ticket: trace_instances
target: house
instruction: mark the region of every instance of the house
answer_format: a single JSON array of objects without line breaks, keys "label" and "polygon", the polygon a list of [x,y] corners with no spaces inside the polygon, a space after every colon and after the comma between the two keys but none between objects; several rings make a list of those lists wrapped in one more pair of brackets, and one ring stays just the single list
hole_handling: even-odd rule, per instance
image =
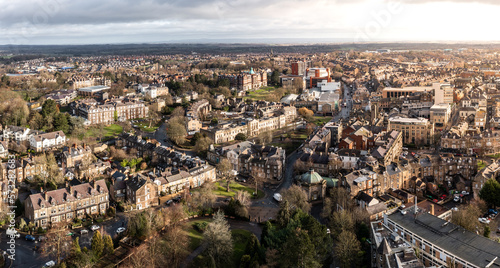
[{"label": "house", "polygon": [[8,153],[8,141],[6,140],[4,141],[0,141],[0,157],[7,157]]},{"label": "house", "polygon": [[126,181],[126,193],[127,199],[137,210],[141,210],[150,207],[159,205],[157,185],[148,178],[141,175],[136,175],[136,176]]},{"label": "house", "polygon": [[30,195],[25,202],[25,217],[37,227],[47,227],[54,223],[69,221],[75,218],[83,218],[87,215],[92,215],[105,214],[109,206],[109,192],[104,180],[99,180],[59,189]]},{"label": "house", "polygon": [[72,147],[65,147],[63,148],[62,159],[63,163],[65,164],[67,168],[73,167],[77,167],[81,164],[89,164],[92,160],[93,156],[92,149],[88,147],[84,144],[82,146],[74,144],[73,145]]},{"label": "house", "polygon": [[65,144],[66,140],[66,138],[65,134],[61,131],[54,131],[56,132],[52,132],[43,134],[34,135],[29,138],[30,146],[33,149],[37,152],[41,152],[41,151],[54,148],[61,147]]}]

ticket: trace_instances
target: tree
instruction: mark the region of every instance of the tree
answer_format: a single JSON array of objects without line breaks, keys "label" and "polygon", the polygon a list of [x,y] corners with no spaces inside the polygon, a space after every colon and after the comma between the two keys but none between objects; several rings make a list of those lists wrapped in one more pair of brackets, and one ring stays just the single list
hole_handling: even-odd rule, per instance
[{"label": "tree", "polygon": [[255,183],[255,194],[259,193],[258,192],[258,185],[264,181],[265,179],[264,175],[258,168],[254,167],[251,171],[251,176],[253,179]]},{"label": "tree", "polygon": [[177,122],[171,122],[170,119],[167,125],[167,134],[173,142],[174,142],[178,145],[182,145],[185,141],[185,136],[186,138],[187,133],[186,129],[184,125]]},{"label": "tree", "polygon": [[101,234],[99,230],[97,230],[94,234],[91,241],[91,246],[93,254],[98,258],[103,255],[102,254],[104,249],[104,242]]},{"label": "tree", "polygon": [[108,234],[104,236],[104,250],[106,255],[109,254],[113,254],[114,252],[114,247],[112,239],[110,235]]},{"label": "tree", "polygon": [[45,118],[49,117],[53,117],[58,111],[57,105],[55,101],[50,99],[47,99],[42,105],[41,115]]},{"label": "tree", "polygon": [[44,254],[51,257],[57,259],[55,260],[60,260],[70,249],[69,245],[71,240],[71,237],[67,235],[69,231],[64,223],[55,223],[52,227],[47,233],[44,247],[46,250]]},{"label": "tree", "polygon": [[180,107],[176,107],[172,112],[171,117],[183,117],[185,113],[185,109],[184,108],[179,106]]},{"label": "tree", "polygon": [[292,208],[300,209],[304,212],[308,213],[310,211],[311,205],[308,201],[308,197],[306,193],[300,186],[296,185],[292,185],[291,187],[286,190],[282,193],[283,199],[284,200],[288,201],[288,202]]},{"label": "tree", "polygon": [[271,75],[270,80],[271,84],[275,85],[279,85],[280,83],[280,72],[278,70],[274,70]]},{"label": "tree", "polygon": [[193,193],[192,199],[193,201],[193,205],[197,207],[198,209],[205,210],[213,207],[214,204],[216,200],[216,196],[213,192],[214,188],[215,190],[215,185],[211,182],[206,181],[202,186],[201,186],[199,191]]},{"label": "tree", "polygon": [[479,197],[487,203],[489,207],[495,207],[500,206],[500,184],[496,179],[492,178],[486,182],[482,188],[479,193]]},{"label": "tree", "polygon": [[147,127],[151,128],[153,122],[156,122],[160,120],[161,119],[161,115],[157,112],[152,109],[149,109],[148,112],[149,126]]},{"label": "tree", "polygon": [[484,229],[483,236],[489,238],[490,238],[491,229],[490,228],[487,224]]},{"label": "tree", "polygon": [[142,162],[140,166],[141,171],[142,170],[145,170],[147,167],[147,163],[146,162]]},{"label": "tree", "polygon": [[264,131],[258,135],[258,143],[261,144],[266,144],[271,142],[273,137],[271,131]]},{"label": "tree", "polygon": [[196,142],[194,148],[195,152],[202,155],[206,155],[210,145],[214,143],[213,142],[209,137],[200,137]]},{"label": "tree", "polygon": [[229,185],[232,178],[232,165],[228,159],[227,158],[223,158],[217,165],[217,169],[220,173],[223,178],[227,180],[227,193],[230,190]]},{"label": "tree", "polygon": [[228,264],[229,260],[228,256],[232,256],[233,250],[233,243],[231,234],[227,220],[224,217],[224,212],[218,211],[214,216],[212,222],[208,224],[207,228],[203,234],[203,242],[205,243],[206,247],[204,254],[209,257],[214,259],[217,266]]},{"label": "tree", "polygon": [[81,248],[79,244],[79,237],[76,237],[74,241],[73,239],[71,250],[71,254],[74,256],[78,256],[77,255],[81,254]]},{"label": "tree", "polygon": [[69,133],[70,125],[69,127],[68,121],[66,115],[62,113],[58,113],[58,114],[54,116],[54,122],[53,124],[56,131],[60,130],[64,132],[65,133]]},{"label": "tree", "polygon": [[314,246],[311,241],[307,231],[297,228],[292,234],[288,236],[286,241],[283,246],[281,254],[280,263],[285,267],[301,267],[305,268],[314,267],[321,267],[321,263],[318,263],[316,254]]},{"label": "tree", "polygon": [[298,111],[299,115],[300,115],[305,118],[309,120],[310,119],[314,116],[314,112],[313,111],[308,109],[309,108],[301,107],[303,108],[299,108]]},{"label": "tree", "polygon": [[118,120],[118,113],[116,109],[114,112],[114,121],[117,122]]},{"label": "tree", "polygon": [[361,248],[360,242],[357,239],[354,233],[349,231],[342,231],[337,238],[337,242],[335,246],[334,250],[336,257],[341,261],[341,266],[345,268],[350,267],[352,263],[356,258]]},{"label": "tree", "polygon": [[179,205],[170,206],[163,209],[162,212],[164,216],[164,225],[169,225],[175,227],[181,223],[188,216],[183,205],[179,203]]},{"label": "tree", "polygon": [[177,226],[169,229],[165,235],[166,258],[173,265],[170,267],[179,267],[189,253],[188,248],[189,250],[189,238],[186,232],[182,228]]},{"label": "tree", "polygon": [[244,141],[246,141],[247,138],[245,134],[243,133],[239,133],[235,136],[235,140]]},{"label": "tree", "polygon": [[478,219],[481,214],[481,211],[479,207],[476,203],[472,203],[467,206],[461,206],[457,211],[453,211],[452,216],[451,222],[464,228],[472,232],[476,232],[476,228],[478,228],[479,224]]},{"label": "tree", "polygon": [[330,220],[330,225],[333,232],[337,237],[341,232],[346,231],[354,232],[354,221],[350,213],[346,210],[339,210],[341,211],[336,211],[331,215]]}]

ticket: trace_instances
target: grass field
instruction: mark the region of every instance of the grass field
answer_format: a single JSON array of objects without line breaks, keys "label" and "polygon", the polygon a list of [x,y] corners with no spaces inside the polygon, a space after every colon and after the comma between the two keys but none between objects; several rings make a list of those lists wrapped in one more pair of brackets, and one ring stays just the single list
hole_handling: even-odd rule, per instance
[{"label": "grass field", "polygon": [[328,122],[332,119],[332,117],[326,116],[313,116],[314,120],[311,122],[318,126],[322,126]]},{"label": "grass field", "polygon": [[500,153],[499,153],[492,155],[488,155],[489,157],[498,159],[499,157],[500,159]]},{"label": "grass field", "polygon": [[248,192],[252,198],[258,199],[263,197],[266,194],[260,190],[258,190],[257,196],[254,197],[253,194],[255,191],[255,187],[249,187],[245,186],[233,181],[229,185],[230,190],[228,193],[226,190],[226,182],[224,179],[223,181],[217,182],[215,183],[216,189],[214,192],[217,195],[222,196],[231,197],[235,196],[236,192],[241,190],[244,191]]},{"label": "grass field", "polygon": [[192,252],[194,250],[201,245],[203,238],[203,234],[195,229],[194,227],[195,223],[202,222],[206,222],[208,223],[212,221],[211,219],[202,219],[204,220],[199,220],[191,222],[190,223],[187,227],[186,230],[188,234],[189,240],[189,247]]},{"label": "grass field", "polygon": [[273,87],[264,87],[262,88],[257,90],[249,93],[248,95],[244,97],[245,99],[258,100],[265,100],[267,96],[275,90],[275,88]]},{"label": "grass field", "polygon": [[480,160],[477,161],[478,167],[477,166],[478,170],[478,171],[486,167],[486,163]]},{"label": "grass field", "polygon": [[143,131],[148,132],[152,132],[156,131],[157,128],[161,125],[161,121],[156,125],[153,124],[150,129],[149,124],[149,122],[145,120],[143,121],[139,121],[138,123],[134,123],[134,125],[139,126],[137,127]]},{"label": "grass field", "polygon": [[[122,133],[123,132],[123,128],[121,126],[114,124],[104,127],[105,132],[106,130],[104,137],[107,138],[115,137]],[[87,129],[87,136],[92,137],[92,136],[96,136],[94,127]]]},{"label": "grass field", "polygon": [[241,259],[245,252],[246,247],[248,243],[251,233],[250,231],[240,229],[236,229],[231,231],[232,235],[234,248],[233,253],[232,260],[233,258],[233,264],[239,264]]}]

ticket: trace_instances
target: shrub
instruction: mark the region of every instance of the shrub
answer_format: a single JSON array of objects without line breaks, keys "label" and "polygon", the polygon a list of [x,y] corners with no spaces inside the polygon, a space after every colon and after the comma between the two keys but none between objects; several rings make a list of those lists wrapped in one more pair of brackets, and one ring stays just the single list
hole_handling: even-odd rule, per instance
[{"label": "shrub", "polygon": [[194,229],[202,233],[203,232],[204,232],[208,225],[208,222],[196,222],[194,225]]}]

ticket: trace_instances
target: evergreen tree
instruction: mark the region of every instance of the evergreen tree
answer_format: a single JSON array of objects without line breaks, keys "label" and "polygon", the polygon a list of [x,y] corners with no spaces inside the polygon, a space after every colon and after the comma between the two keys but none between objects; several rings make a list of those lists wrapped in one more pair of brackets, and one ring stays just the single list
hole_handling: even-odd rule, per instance
[{"label": "evergreen tree", "polygon": [[96,231],[92,237],[91,248],[95,256],[98,258],[102,255],[104,247],[104,244],[102,236],[100,232],[98,231]]},{"label": "evergreen tree", "polygon": [[114,252],[114,247],[112,239],[110,235],[105,235],[104,240],[104,245],[105,253],[108,254],[113,254]]}]

